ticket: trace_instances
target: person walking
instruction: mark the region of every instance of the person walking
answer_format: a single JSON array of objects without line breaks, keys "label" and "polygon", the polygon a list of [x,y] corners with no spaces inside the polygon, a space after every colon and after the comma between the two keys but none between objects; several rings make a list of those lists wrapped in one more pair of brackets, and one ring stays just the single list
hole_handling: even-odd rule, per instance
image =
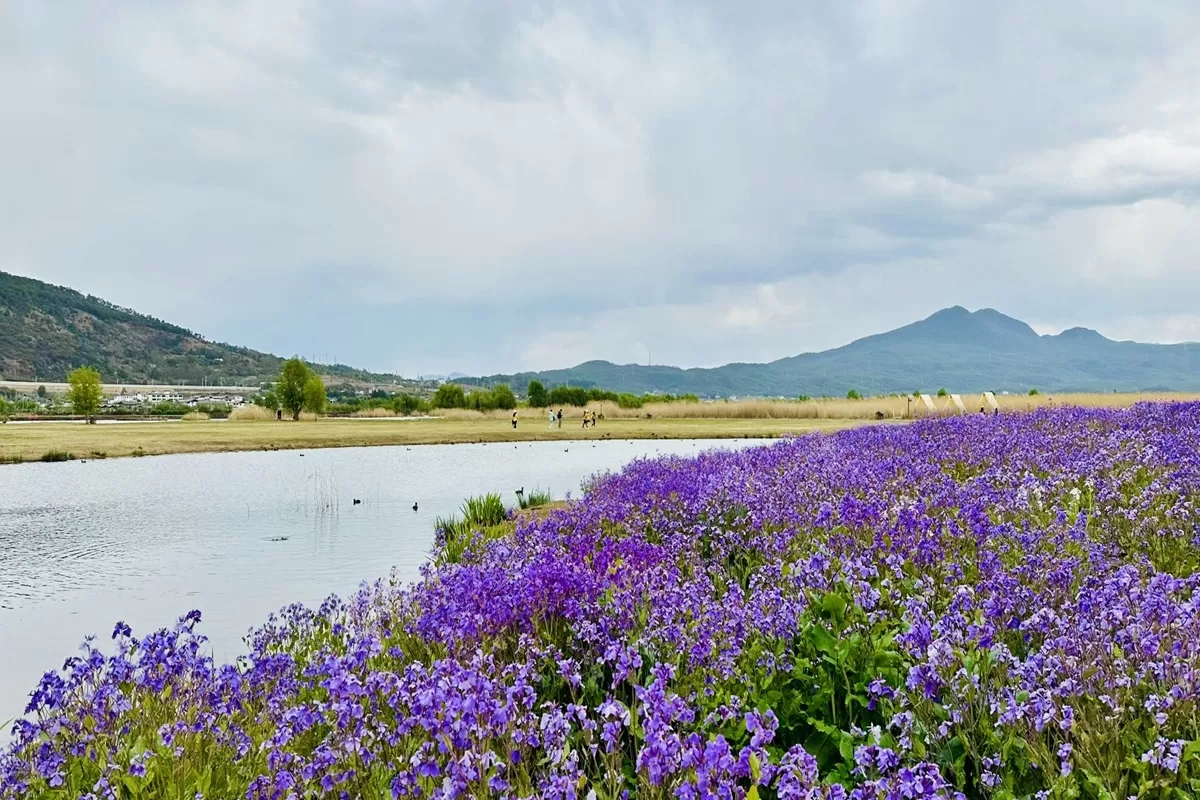
[{"label": "person walking", "polygon": [[553,429],[555,422],[556,417],[554,412],[552,409],[548,409],[549,428]]},{"label": "person walking", "polygon": [[515,409],[512,413],[512,429],[515,430],[517,429],[518,425],[517,411]]},{"label": "person walking", "polygon": [[564,409],[560,408],[557,413],[557,424],[559,429],[563,428],[562,427],[563,417],[563,410]]}]

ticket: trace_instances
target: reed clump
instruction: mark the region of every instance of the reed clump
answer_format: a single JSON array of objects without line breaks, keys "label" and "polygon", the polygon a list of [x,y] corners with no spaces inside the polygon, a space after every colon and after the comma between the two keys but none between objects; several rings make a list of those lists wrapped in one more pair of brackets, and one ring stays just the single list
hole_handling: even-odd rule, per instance
[{"label": "reed clump", "polygon": [[182,421],[207,421],[210,419],[210,415],[206,412],[198,411],[191,411],[184,414],[181,418]]},{"label": "reed clump", "polygon": [[437,551],[436,558],[438,565],[460,563],[471,548],[506,534],[511,526],[507,524],[508,513],[499,494],[491,493],[467,499],[461,508],[461,515],[435,519]]},{"label": "reed clump", "polygon": [[387,418],[396,417],[397,413],[393,409],[381,407],[374,407],[356,410],[351,416],[358,418]]},{"label": "reed clump", "polygon": [[277,417],[274,412],[270,410],[257,405],[245,405],[232,410],[229,416],[229,421],[260,421],[273,420]]}]

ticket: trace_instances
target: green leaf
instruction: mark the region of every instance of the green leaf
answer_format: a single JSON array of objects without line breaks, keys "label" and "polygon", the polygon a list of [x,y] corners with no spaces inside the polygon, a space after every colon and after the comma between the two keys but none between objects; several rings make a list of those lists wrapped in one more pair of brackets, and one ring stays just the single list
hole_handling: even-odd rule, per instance
[{"label": "green leaf", "polygon": [[830,592],[826,594],[822,599],[821,605],[823,610],[831,616],[834,620],[840,621],[844,618],[847,602],[845,598],[838,594]]}]

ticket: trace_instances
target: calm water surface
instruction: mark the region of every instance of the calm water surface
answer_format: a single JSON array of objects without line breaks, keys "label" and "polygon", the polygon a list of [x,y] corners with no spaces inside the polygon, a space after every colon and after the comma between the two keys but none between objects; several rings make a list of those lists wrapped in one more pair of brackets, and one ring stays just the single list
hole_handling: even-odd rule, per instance
[{"label": "calm water surface", "polygon": [[516,487],[549,489],[556,498],[579,493],[581,480],[645,456],[694,453],[715,447],[744,447],[754,442],[608,441],[364,448],[192,455],[0,467],[0,723],[21,714],[27,695],[45,670],[59,667],[89,633],[106,642],[116,620],[125,620],[139,635],[170,624],[193,607],[203,612],[202,626],[217,660],[230,660],[242,652],[242,636],[270,613],[294,601],[315,605],[331,593],[350,594],[362,581],[386,575],[394,567],[403,580],[415,579],[431,548],[434,516],[452,514],[467,496],[500,491],[511,505]]}]

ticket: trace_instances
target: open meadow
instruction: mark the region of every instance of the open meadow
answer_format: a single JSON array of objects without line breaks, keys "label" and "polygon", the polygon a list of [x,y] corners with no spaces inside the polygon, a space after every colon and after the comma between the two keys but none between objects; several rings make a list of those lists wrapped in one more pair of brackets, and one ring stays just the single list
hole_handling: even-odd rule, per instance
[{"label": "open meadow", "polygon": [[[511,411],[438,410],[429,418],[397,419],[391,410],[372,409],[350,418],[315,418],[307,414],[298,422],[272,420],[270,413],[253,406],[237,409],[229,421],[199,419],[88,425],[75,422],[45,422],[0,425],[0,464],[28,461],[255,450],[518,441],[667,438],[672,439],[770,438],[819,430],[837,430],[871,421],[900,421],[957,414],[946,398],[933,398],[938,407],[932,415],[911,398],[895,396],[858,399],[818,399],[799,401],[674,402],[649,404],[639,409],[622,409],[609,402],[596,402],[587,407],[601,418],[596,428],[582,429],[583,408],[565,407],[562,428],[548,426],[545,409],[518,408],[519,428],[511,429]],[[1187,401],[1200,399],[1200,395],[1176,394],[1115,394],[997,395],[1002,414],[1068,406],[1122,408],[1148,401]],[[983,401],[978,396],[962,395],[968,413],[977,413]]]},{"label": "open meadow", "polygon": [[583,430],[578,416],[564,420],[562,428],[549,428],[544,418],[523,419],[514,431],[508,419],[490,419],[477,414],[471,418],[383,419],[325,418],[295,422],[268,420],[236,421],[201,420],[87,424],[76,422],[46,422],[0,425],[0,464],[45,460],[68,460],[204,452],[486,442],[660,438],[671,439],[763,438],[822,430],[835,430],[862,423],[855,420],[762,419],[606,419],[593,429]]},{"label": "open meadow", "polygon": [[832,800],[1194,798],[1200,774],[1200,406],[1174,403],[1123,410],[1069,408],[869,426],[739,451],[637,461],[620,473],[595,479],[582,499],[533,516],[492,513],[442,528],[430,566],[414,586],[384,579],[313,609],[289,606],[248,636],[250,654],[235,664],[215,663],[205,645],[201,611],[186,612],[172,629],[136,633],[123,623],[40,682],[0,764],[0,798],[157,797],[552,798],[763,798]]}]

